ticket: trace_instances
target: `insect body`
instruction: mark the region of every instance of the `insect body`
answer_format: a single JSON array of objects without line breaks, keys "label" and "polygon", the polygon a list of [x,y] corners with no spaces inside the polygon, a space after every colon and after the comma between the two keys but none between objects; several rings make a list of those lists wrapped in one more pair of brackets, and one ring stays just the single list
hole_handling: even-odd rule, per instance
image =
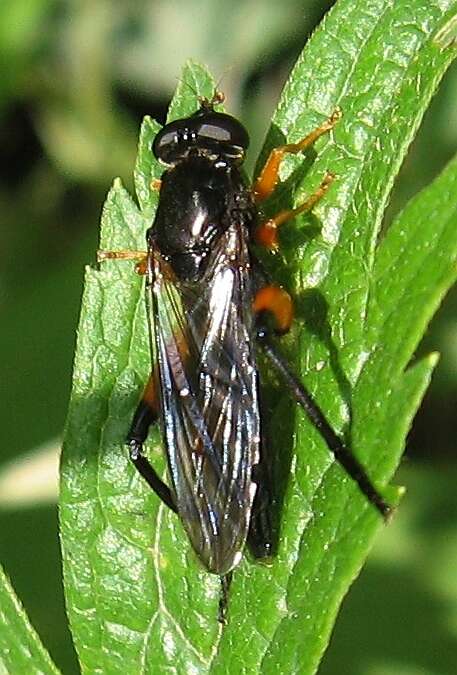
[{"label": "insect body", "polygon": [[[273,334],[288,331],[292,318],[292,300],[284,290],[268,283],[250,248],[253,241],[271,248],[277,247],[277,226],[300,212],[310,209],[326,192],[334,176],[327,174],[316,192],[302,205],[261,223],[257,203],[272,193],[278,181],[279,165],[284,154],[299,152],[335,125],[340,113],[334,113],[325,123],[300,142],[274,149],[252,190],[246,183],[240,170],[249,141],[247,132],[238,120],[213,108],[220,99],[217,95],[211,100],[202,99],[198,110],[193,115],[166,125],[154,140],[153,153],[167,167],[161,179],[159,206],[152,226],[147,233],[147,252],[139,265],[146,276],[146,290],[156,362],[128,434],[129,454],[136,467],[165,503],[180,516],[193,548],[206,569],[222,577],[226,586],[246,544],[256,558],[266,558],[272,555],[272,536],[269,512],[271,492],[265,469],[265,449],[261,447],[261,438],[256,351],[259,344],[284,380],[295,400],[301,405],[322,434],[330,449],[378,510],[386,517],[390,509],[304,388],[277,351]],[[161,422],[167,455],[170,487],[163,483],[142,451],[150,427],[158,418]],[[140,257],[137,252],[100,252],[99,259]],[[274,316],[275,329],[268,329],[264,319],[266,312]]]}]

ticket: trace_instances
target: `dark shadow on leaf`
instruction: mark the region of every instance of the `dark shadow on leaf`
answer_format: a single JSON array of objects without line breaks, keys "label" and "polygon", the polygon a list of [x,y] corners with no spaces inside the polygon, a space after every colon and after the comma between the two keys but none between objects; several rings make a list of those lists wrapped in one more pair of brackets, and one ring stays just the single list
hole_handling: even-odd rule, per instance
[{"label": "dark shadow on leaf", "polygon": [[313,214],[307,214],[306,219],[302,216],[300,217],[302,221],[299,227],[291,221],[292,227],[289,227],[289,223],[284,224],[281,228],[280,235],[280,242],[285,251],[294,251],[308,244],[313,240],[320,235],[321,229],[321,224],[318,218]]},{"label": "dark shadow on leaf", "polygon": [[260,402],[261,416],[262,450],[264,461],[264,479],[269,487],[271,498],[269,509],[269,516],[272,532],[272,552],[276,555],[279,542],[281,526],[281,519],[285,494],[290,476],[290,468],[292,460],[296,407],[289,398],[287,390],[282,383],[277,380],[271,369],[268,361],[260,353],[258,358],[260,375]]},{"label": "dark shadow on leaf", "polygon": [[309,333],[315,336],[318,340],[324,344],[329,354],[329,364],[337,382],[342,397],[349,409],[351,409],[352,393],[351,385],[340,363],[338,350],[333,340],[332,335],[331,327],[328,320],[328,311],[329,309],[327,301],[321,292],[315,288],[303,290],[295,299],[295,305],[297,317],[304,325]]}]

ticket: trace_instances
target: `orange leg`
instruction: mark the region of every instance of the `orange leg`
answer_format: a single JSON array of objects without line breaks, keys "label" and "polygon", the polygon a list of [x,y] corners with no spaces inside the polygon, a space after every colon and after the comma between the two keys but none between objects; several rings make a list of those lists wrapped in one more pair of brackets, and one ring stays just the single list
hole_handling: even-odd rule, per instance
[{"label": "orange leg", "polygon": [[253,187],[253,191],[256,201],[261,201],[267,198],[272,194],[278,183],[279,179],[279,171],[282,160],[286,154],[296,154],[304,150],[313,144],[319,137],[328,132],[336,125],[342,114],[340,109],[336,109],[328,119],[322,124],[297,143],[283,145],[273,149],[270,154],[259,176],[256,180]]},{"label": "orange leg", "polygon": [[335,177],[333,173],[328,172],[315,192],[310,195],[303,203],[294,209],[284,210],[281,211],[273,217],[265,221],[258,226],[254,234],[255,241],[259,244],[272,250],[277,250],[279,246],[278,237],[278,226],[293,218],[299,214],[311,210],[320,199],[324,196]]},{"label": "orange leg", "polygon": [[133,260],[137,261],[137,265],[135,267],[135,271],[140,275],[146,274],[147,268],[147,262],[148,254],[144,251],[137,251],[121,250],[117,251],[99,250],[97,252],[97,261],[100,262],[111,259],[124,260]]},{"label": "orange leg", "polygon": [[263,287],[257,292],[253,302],[253,309],[256,315],[266,311],[272,314],[276,322],[276,332],[283,334],[289,330],[293,319],[293,304],[289,293],[279,286],[269,285]]}]

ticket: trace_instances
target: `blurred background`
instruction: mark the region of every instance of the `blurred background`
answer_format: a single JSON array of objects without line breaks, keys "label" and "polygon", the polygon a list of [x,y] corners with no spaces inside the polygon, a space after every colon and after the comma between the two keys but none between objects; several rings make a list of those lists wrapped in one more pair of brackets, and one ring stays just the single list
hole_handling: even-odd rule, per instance
[{"label": "blurred background", "polygon": [[[57,526],[56,491],[57,454],[66,414],[84,265],[95,261],[100,210],[113,177],[119,175],[130,190],[140,119],[149,113],[162,123],[183,62],[190,57],[207,64],[222,83],[230,111],[241,117],[252,135],[252,166],[282,86],[308,35],[332,3],[318,0],[232,0],[231,4],[220,0],[138,0],[122,3],[106,0],[6,0],[0,4],[0,125],[2,161],[0,169],[0,358],[0,558],[43,641],[64,673],[78,673],[64,614]],[[452,292],[441,307],[418,353],[439,350],[443,356],[409,439],[407,454],[396,480],[409,488],[401,512],[379,541],[360,579],[346,599],[320,673],[362,675],[455,675],[457,659],[457,462],[455,423],[457,396],[457,292]],[[446,76],[405,163],[388,211],[390,220],[406,200],[434,178],[457,149],[457,67]]]}]

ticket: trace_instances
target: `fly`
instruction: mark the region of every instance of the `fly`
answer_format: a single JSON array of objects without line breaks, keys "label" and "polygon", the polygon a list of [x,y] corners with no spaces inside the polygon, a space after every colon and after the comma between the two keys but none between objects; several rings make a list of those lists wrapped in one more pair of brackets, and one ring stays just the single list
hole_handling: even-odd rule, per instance
[{"label": "fly", "polygon": [[[292,298],[284,289],[271,283],[250,249],[253,243],[273,250],[278,248],[278,226],[299,214],[310,210],[326,193],[335,176],[327,172],[317,190],[297,208],[285,210],[265,221],[260,217],[259,204],[273,193],[279,181],[279,168],[285,154],[302,152],[335,126],[341,114],[338,110],[300,142],[273,148],[254,186],[249,186],[240,171],[249,142],[248,132],[237,119],[214,108],[224,97],[218,92],[210,99],[201,98],[196,113],[165,125],[153,140],[152,153],[166,168],[156,187],[161,191],[155,219],[146,234],[147,252],[99,251],[98,259],[137,259],[137,270],[144,274],[149,316],[152,352],[158,355],[126,439],[131,460],[152,489],[180,517],[194,551],[205,568],[221,578],[222,588],[218,620],[225,622],[227,595],[232,573],[247,546],[256,559],[269,559],[274,552],[270,511],[272,490],[266,469],[266,451],[262,448],[259,403],[259,378],[255,348],[260,347],[289,390],[292,398],[300,405],[321,434],[332,453],[374,507],[387,519],[392,509],[371,482],[364,469],[330,425],[327,418],[279,353],[274,338],[289,331],[293,316]],[[166,449],[170,486],[163,482],[145,455],[143,450],[150,426],[160,420]]]}]

